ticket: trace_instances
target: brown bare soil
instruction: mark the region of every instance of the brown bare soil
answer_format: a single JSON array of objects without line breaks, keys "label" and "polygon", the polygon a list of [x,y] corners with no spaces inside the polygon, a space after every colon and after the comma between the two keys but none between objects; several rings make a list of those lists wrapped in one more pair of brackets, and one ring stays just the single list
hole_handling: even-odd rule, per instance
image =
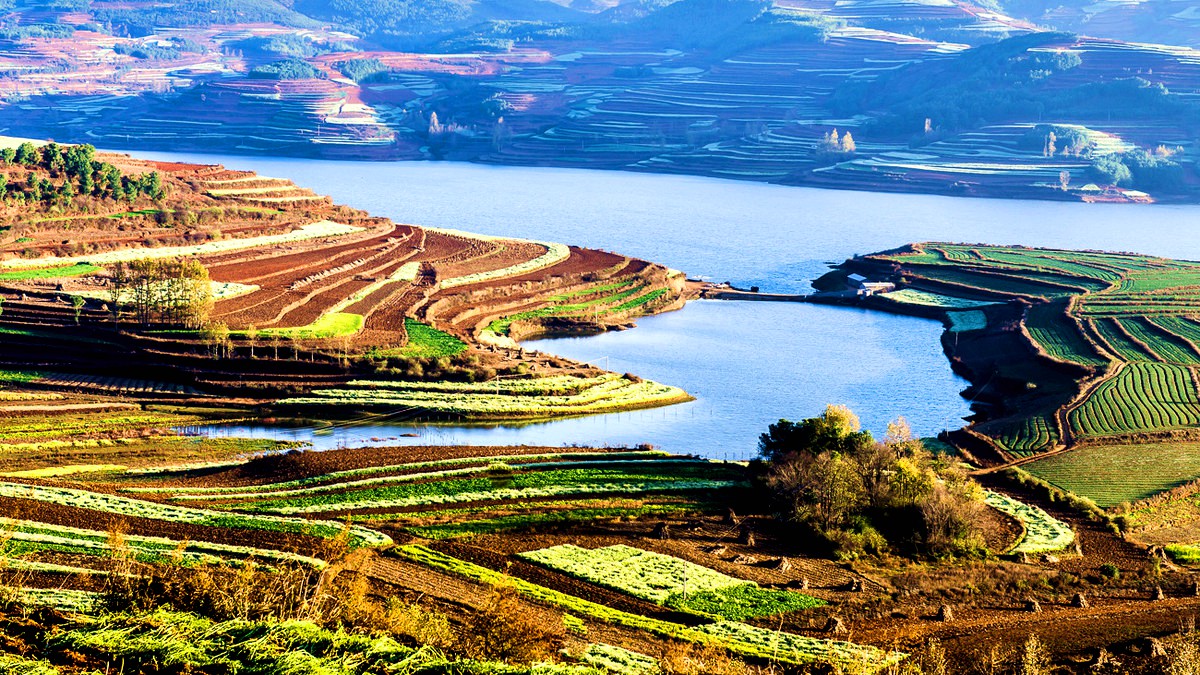
[{"label": "brown bare soil", "polygon": [[[439,288],[440,280],[507,269],[545,254],[546,246],[534,242],[483,239],[401,225],[320,199],[266,203],[301,192],[290,182],[221,167],[143,161],[121,154],[101,157],[131,174],[159,171],[168,196],[160,203],[85,204],[86,208],[12,230],[23,239],[0,247],[1,257],[73,256],[119,248],[198,244],[206,241],[286,233],[315,222],[329,221],[361,228],[358,233],[205,255],[199,258],[216,282],[253,285],[257,290],[216,302],[209,318],[233,331],[222,347],[200,334],[152,332],[179,326],[140,325],[129,314],[116,318],[106,302],[94,298],[75,311],[68,296],[86,291],[105,297],[106,271],[80,277],[0,281],[5,308],[0,325],[19,330],[0,352],[0,364],[59,372],[118,376],[116,364],[97,355],[96,342],[112,343],[106,350],[121,349],[124,363],[138,363],[142,370],[190,395],[209,393],[260,401],[303,392],[321,386],[372,373],[379,366],[358,357],[374,348],[397,351],[409,343],[406,320],[413,318],[462,339],[471,349],[456,362],[487,377],[533,364],[535,356],[478,344],[477,336],[492,320],[552,303],[550,298],[618,274],[637,277],[646,288],[666,290],[665,296],[629,312],[585,317],[557,317],[546,327],[567,332],[627,326],[632,316],[679,306],[687,290],[661,266],[605,252],[572,247],[568,258],[546,268],[460,287]],[[294,337],[262,336],[259,329],[304,328],[334,310],[364,316],[364,330],[353,335],[317,338],[298,331]],[[416,281],[390,281],[390,277],[410,262],[419,264]],[[545,358],[538,364],[548,375],[575,364]],[[220,190],[255,190],[227,195]]]}]

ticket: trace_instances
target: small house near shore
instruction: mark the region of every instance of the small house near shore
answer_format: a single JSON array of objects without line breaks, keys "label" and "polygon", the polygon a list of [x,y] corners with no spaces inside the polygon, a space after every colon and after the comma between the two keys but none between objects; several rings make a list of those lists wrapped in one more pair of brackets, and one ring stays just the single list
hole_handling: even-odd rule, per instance
[{"label": "small house near shore", "polygon": [[858,296],[865,297],[873,295],[877,293],[885,293],[895,290],[895,284],[890,282],[873,282],[869,281],[864,277],[858,274],[852,274],[847,277],[847,283],[850,288],[856,292]]}]

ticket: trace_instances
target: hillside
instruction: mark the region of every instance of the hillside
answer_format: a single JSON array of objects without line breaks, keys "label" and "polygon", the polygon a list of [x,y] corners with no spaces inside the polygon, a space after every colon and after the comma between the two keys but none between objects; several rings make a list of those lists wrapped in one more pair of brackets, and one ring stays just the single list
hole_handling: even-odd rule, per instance
[{"label": "hillside", "polygon": [[[677,2],[555,3],[542,0],[346,3],[312,0],[287,6],[264,0],[227,9],[219,3],[195,2],[162,5],[145,15],[100,0],[43,10],[19,3],[6,16],[0,55],[0,128],[9,134],[122,147],[239,152],[351,159],[438,159],[682,173],[842,188],[1087,201],[1195,201],[1198,192],[1191,141],[1200,60],[1187,41],[1151,45],[1140,32],[1089,31],[1097,23],[1030,15],[1029,8],[917,0],[861,0],[833,3],[816,0],[681,0]],[[1113,4],[1112,12],[1152,12],[1155,3]],[[1154,155],[1155,178],[1137,174],[1146,154]],[[1049,149],[1048,133],[1072,138]]]},{"label": "hillside", "polygon": [[[0,249],[0,328],[5,335],[0,362],[22,380],[45,388],[129,394],[135,397],[202,400],[211,392],[246,397],[249,404],[304,411],[316,403],[332,416],[401,408],[411,415],[486,419],[540,418],[668,404],[689,398],[678,389],[526,352],[512,339],[540,332],[593,332],[628,326],[634,317],[680,306],[685,293],[682,274],[648,262],[590,249],[398,224],[344,207],[284,180],[213,166],[145,162],[124,155],[94,154],[89,146],[23,145],[0,156],[0,175],[6,176]],[[505,387],[471,383],[505,376]],[[125,378],[130,363],[138,363],[139,378]]]}]

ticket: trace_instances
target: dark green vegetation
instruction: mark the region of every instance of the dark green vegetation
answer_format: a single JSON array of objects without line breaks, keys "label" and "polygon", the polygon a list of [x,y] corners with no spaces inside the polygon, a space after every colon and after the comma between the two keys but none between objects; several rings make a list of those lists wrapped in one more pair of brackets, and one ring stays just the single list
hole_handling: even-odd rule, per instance
[{"label": "dark green vegetation", "polygon": [[303,60],[292,58],[261,65],[253,69],[250,73],[251,77],[282,80],[298,80],[316,78],[320,76],[320,72]]},{"label": "dark green vegetation", "polygon": [[783,518],[826,540],[839,556],[856,557],[864,552],[879,554],[892,549],[915,556],[980,555],[984,550],[977,523],[981,508],[982,490],[956,464],[932,455],[919,440],[913,439],[903,421],[890,425],[884,442],[876,442],[869,432],[860,430],[858,419],[845,407],[830,406],[822,416],[795,423],[783,419],[760,438],[760,459],[753,466],[763,486],[770,492]]},{"label": "dark green vegetation", "polygon": [[[141,196],[160,200],[164,195],[161,177],[157,172],[148,172],[140,176],[123,175],[117,167],[95,159],[95,148],[89,145],[60,146],[52,143],[40,148],[31,143],[24,143],[18,147],[0,150],[0,165],[7,169],[0,177],[0,200],[19,206],[38,204],[64,206],[71,204],[79,197],[91,197],[110,200],[120,199],[132,202]],[[49,172],[49,177],[42,175],[42,171]]]},{"label": "dark green vegetation", "polygon": [[[206,26],[244,22],[251,23],[275,23],[293,27],[315,27],[315,21],[288,8],[291,3],[282,3],[271,0],[186,0],[152,7],[129,8],[125,7],[92,7],[93,19],[103,25],[111,25],[114,33],[141,36],[153,34],[156,29],[165,25],[190,26]],[[80,2],[80,9],[86,9],[90,2]]]},{"label": "dark green vegetation", "polygon": [[405,327],[408,337],[408,343],[400,352],[401,356],[408,358],[439,358],[453,356],[461,353],[468,347],[465,343],[452,335],[435,329],[414,319],[406,318]]},{"label": "dark green vegetation", "polygon": [[335,67],[347,77],[359,83],[367,82],[385,78],[390,69],[376,58],[365,58],[336,62]]},{"label": "dark green vegetation", "polygon": [[742,585],[717,591],[706,591],[690,594],[686,598],[674,597],[668,599],[667,605],[681,609],[716,616],[735,621],[742,621],[752,618],[806,610],[824,605],[824,601],[799,593],[763,588],[751,585]]}]

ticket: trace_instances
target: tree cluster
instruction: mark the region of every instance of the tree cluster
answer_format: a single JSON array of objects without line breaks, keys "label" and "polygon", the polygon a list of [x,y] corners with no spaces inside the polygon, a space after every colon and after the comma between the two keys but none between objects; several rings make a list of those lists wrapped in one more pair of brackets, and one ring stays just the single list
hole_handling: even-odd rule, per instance
[{"label": "tree cluster", "polygon": [[[137,176],[124,175],[116,166],[95,160],[95,148],[89,145],[60,146],[52,142],[41,148],[27,142],[17,147],[0,150],[0,164],[24,167],[30,170],[23,179],[0,173],[0,200],[14,200],[19,202],[69,205],[78,195],[133,202],[141,195],[157,201],[166,195],[160,175],[155,171]],[[49,177],[41,175],[44,170]]]},{"label": "tree cluster", "polygon": [[891,424],[883,441],[878,443],[869,432],[861,430],[857,417],[846,407],[832,405],[820,416],[796,423],[782,419],[759,438],[760,459],[754,463],[758,477],[782,517],[827,540],[841,557],[854,557],[864,552],[883,553],[892,550],[918,556],[976,555],[983,549],[977,525],[982,511],[982,489],[951,462],[931,454],[920,440],[914,439],[903,419]]},{"label": "tree cluster", "polygon": [[1071,156],[1083,156],[1090,155],[1095,145],[1085,132],[1077,128],[1060,125],[1039,124],[1024,134],[1019,142],[1020,148],[1032,150],[1039,150],[1044,157],[1052,157],[1056,155]]},{"label": "tree cluster", "polygon": [[386,79],[391,69],[376,58],[363,58],[334,62],[334,67],[347,77],[357,83],[373,82]]},{"label": "tree cluster", "polygon": [[289,80],[311,79],[320,78],[323,74],[312,65],[302,60],[294,58],[290,58],[255,67],[250,73],[250,77],[264,79]]},{"label": "tree cluster", "polygon": [[856,144],[849,130],[839,137],[838,130],[834,128],[822,136],[822,140],[818,143],[817,150],[818,154],[823,155],[844,156],[853,155],[856,151]]},{"label": "tree cluster", "polygon": [[208,270],[196,260],[150,259],[116,264],[110,267],[111,274],[108,280],[108,292],[113,307],[127,306],[133,309],[139,322],[143,324],[158,322],[196,328],[204,325],[213,303]]},{"label": "tree cluster", "polygon": [[1161,146],[1156,152],[1152,153],[1139,149],[1121,154],[1106,155],[1095,159],[1090,168],[1091,175],[1098,183],[1126,187],[1132,187],[1142,190],[1162,190],[1169,191],[1182,189],[1184,185],[1184,171],[1181,164],[1171,159],[1169,150]]}]

